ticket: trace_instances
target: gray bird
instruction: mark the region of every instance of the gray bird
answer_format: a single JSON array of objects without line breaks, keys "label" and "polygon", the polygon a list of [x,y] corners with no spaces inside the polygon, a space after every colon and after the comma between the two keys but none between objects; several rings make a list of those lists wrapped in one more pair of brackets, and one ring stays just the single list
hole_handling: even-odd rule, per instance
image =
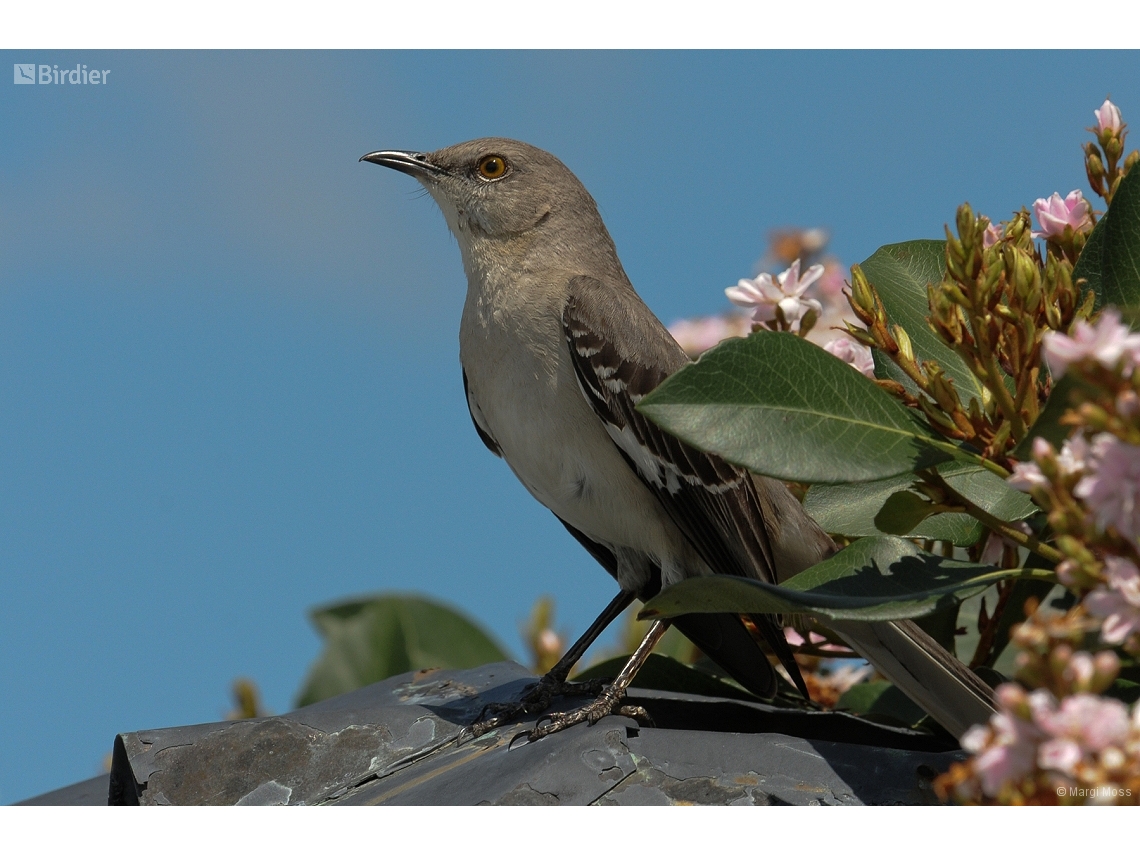
[{"label": "gray bird", "polygon": [[[835,552],[835,545],[780,482],[753,474],[665,434],[636,411],[637,402],[690,360],[631,286],[593,199],[568,168],[548,152],[508,138],[485,138],[430,152],[376,151],[360,158],[414,176],[436,201],[458,243],[469,286],[460,324],[460,359],[468,406],[477,434],[491,452],[504,459],[528,491],[547,508],[617,581],[621,591],[567,654],[519,703],[502,708],[474,729],[482,733],[520,713],[542,711],[555,694],[572,691],[566,680],[572,666],[601,632],[635,597],[644,600],[684,578],[718,573],[781,582]],[[831,627],[956,737],[992,713],[992,693],[983,682],[912,623],[835,622]],[[688,615],[671,622],[748,690],[766,699],[774,696],[778,679],[747,623],[767,642],[805,696],[806,689],[777,620],[771,615]],[[621,705],[626,687],[668,625],[656,621],[626,667],[591,703],[571,713],[554,715],[530,733],[532,740],[583,720],[593,722],[612,712],[644,717],[644,710]]]}]

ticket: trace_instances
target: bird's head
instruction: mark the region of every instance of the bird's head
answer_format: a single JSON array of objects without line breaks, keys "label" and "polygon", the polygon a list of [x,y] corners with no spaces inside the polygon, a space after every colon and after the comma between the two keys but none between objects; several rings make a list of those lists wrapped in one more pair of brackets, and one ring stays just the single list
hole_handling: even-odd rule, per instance
[{"label": "bird's head", "polygon": [[432,152],[390,150],[370,152],[359,159],[407,173],[421,182],[441,208],[452,231],[461,242],[469,237],[510,238],[527,233],[567,214],[597,218],[597,210],[592,199],[572,172],[554,156],[529,144],[505,138],[484,138],[458,144]]}]

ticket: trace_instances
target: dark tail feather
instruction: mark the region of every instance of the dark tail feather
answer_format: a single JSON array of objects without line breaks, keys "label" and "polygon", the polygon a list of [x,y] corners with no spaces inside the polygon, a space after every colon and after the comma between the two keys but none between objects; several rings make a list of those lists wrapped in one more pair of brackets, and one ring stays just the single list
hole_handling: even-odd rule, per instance
[{"label": "dark tail feather", "polygon": [[995,709],[994,691],[975,674],[911,621],[880,623],[849,621],[833,621],[829,624],[841,637],[954,736],[960,739],[970,726],[987,722]]},{"label": "dark tail feather", "polygon": [[783,666],[804,698],[810,700],[810,696],[806,685],[793,654],[788,644],[782,628],[772,615],[760,614],[748,615],[749,620],[754,624],[767,644],[776,655]]},{"label": "dark tail feather", "polygon": [[[775,696],[777,688],[776,674],[767,658],[759,648],[756,640],[735,614],[688,614],[671,619],[671,623],[717,664],[746,689],[764,699],[770,699]],[[799,678],[799,673],[793,661],[794,674]],[[780,632],[779,639],[788,649]]]}]

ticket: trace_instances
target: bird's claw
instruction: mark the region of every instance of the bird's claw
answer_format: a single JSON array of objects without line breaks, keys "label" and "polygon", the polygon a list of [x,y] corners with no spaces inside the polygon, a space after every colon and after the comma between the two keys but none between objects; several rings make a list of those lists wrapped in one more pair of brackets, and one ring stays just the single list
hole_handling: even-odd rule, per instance
[{"label": "bird's claw", "polygon": [[595,695],[601,688],[593,688],[598,681],[592,681],[582,684],[575,684],[555,679],[548,679],[548,674],[536,683],[531,685],[519,701],[511,703],[493,703],[485,705],[474,722],[463,729],[458,736],[460,743],[469,737],[475,739],[526,714],[542,712],[548,708],[556,695],[566,695],[585,694],[592,688]]},{"label": "bird's claw", "polygon": [[608,715],[615,714],[631,718],[646,726],[654,726],[653,720],[643,707],[636,705],[620,705],[621,697],[604,692],[601,696],[591,703],[577,710],[566,713],[556,712],[548,713],[540,718],[533,729],[527,735],[528,742],[533,742],[584,721],[590,727]]},{"label": "bird's claw", "polygon": [[[456,741],[461,743],[469,739],[475,739],[526,714],[542,713],[532,730],[518,734],[511,742],[524,735],[529,743],[582,722],[592,725],[608,715],[616,713],[633,719],[646,726],[654,726],[652,719],[643,707],[634,705],[621,705],[625,691],[615,692],[601,680],[596,679],[580,683],[544,679],[530,686],[519,701],[512,703],[494,703],[484,706],[475,722],[460,731]],[[569,696],[596,695],[595,699],[581,708],[570,712],[545,712],[557,695]]]}]

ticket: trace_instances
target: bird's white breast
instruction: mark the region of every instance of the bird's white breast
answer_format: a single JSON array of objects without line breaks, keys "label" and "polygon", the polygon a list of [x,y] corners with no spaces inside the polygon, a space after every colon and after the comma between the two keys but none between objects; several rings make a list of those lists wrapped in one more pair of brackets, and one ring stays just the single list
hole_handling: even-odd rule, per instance
[{"label": "bird's white breast", "polygon": [[[659,565],[673,565],[677,556],[692,552],[654,495],[633,473],[579,388],[562,327],[565,288],[528,288],[527,278],[516,275],[509,286],[499,287],[492,281],[469,287],[460,330],[460,357],[469,383],[469,395],[508,464],[530,493],[562,519],[595,540],[612,548],[628,548],[654,558]],[[667,577],[690,575],[693,569],[661,566]]]}]

